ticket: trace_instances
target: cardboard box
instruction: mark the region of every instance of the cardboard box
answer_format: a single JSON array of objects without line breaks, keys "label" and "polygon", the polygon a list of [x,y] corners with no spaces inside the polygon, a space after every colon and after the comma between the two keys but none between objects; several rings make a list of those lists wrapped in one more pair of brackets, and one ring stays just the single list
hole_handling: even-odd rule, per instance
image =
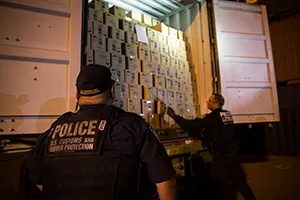
[{"label": "cardboard box", "polygon": [[115,97],[118,99],[125,98],[129,98],[129,87],[127,83],[120,82],[116,82],[114,85]]},{"label": "cardboard box", "polygon": [[127,98],[123,98],[117,99],[118,98],[114,99],[113,104],[113,105],[126,111],[128,110],[127,105]]},{"label": "cardboard box", "polygon": [[169,116],[166,114],[162,114],[164,115],[160,115],[160,124],[162,129],[166,129],[169,128]]},{"label": "cardboard box", "polygon": [[168,54],[161,54],[161,65],[167,68],[168,67],[170,67],[170,58]]},{"label": "cardboard box", "polygon": [[177,91],[176,94],[176,100],[178,104],[183,104],[184,103],[183,99],[183,95],[182,92]]},{"label": "cardboard box", "polygon": [[123,82],[121,83],[125,82],[125,78],[124,69],[123,69],[119,67],[111,67],[110,70],[112,74],[112,79],[116,81],[117,82]]},{"label": "cardboard box", "polygon": [[97,10],[101,11],[105,13],[106,12],[108,12],[108,3],[106,1],[102,0],[93,0],[89,5],[89,7],[91,7],[95,9],[96,10]]},{"label": "cardboard box", "polygon": [[160,51],[159,44],[158,42],[153,40],[149,40],[150,44],[150,50],[153,51],[159,52]]},{"label": "cardboard box", "polygon": [[156,99],[157,97],[157,88],[153,87],[146,86],[142,86],[142,93],[143,91],[142,98],[145,99]]},{"label": "cardboard box", "polygon": [[164,54],[169,54],[169,47],[166,45],[160,44],[160,52]]},{"label": "cardboard box", "polygon": [[129,12],[128,12],[126,16],[127,16],[139,22],[142,22],[142,14],[140,12],[133,10]]},{"label": "cardboard box", "polygon": [[146,60],[142,60],[142,72],[151,74],[155,74],[156,72],[156,65],[152,63],[151,62]]},{"label": "cardboard box", "polygon": [[101,23],[93,22],[93,34],[98,36],[102,36],[107,38],[108,36],[108,27],[105,25]]},{"label": "cardboard box", "polygon": [[126,43],[125,48],[125,54],[127,57],[134,58],[138,58],[137,51],[137,45],[135,44],[130,44]]},{"label": "cardboard box", "polygon": [[155,41],[158,41],[158,32],[155,30],[151,28],[147,28],[146,31],[147,29],[147,33],[148,39]]},{"label": "cardboard box", "polygon": [[138,72],[134,71],[131,71],[126,69],[125,72],[125,81],[126,83],[138,85]]},{"label": "cardboard box", "polygon": [[168,35],[169,31],[169,27],[167,26],[163,23],[160,23],[156,25],[151,28],[160,32],[165,35]]},{"label": "cardboard box", "polygon": [[153,85],[153,78],[151,73],[146,73],[140,72],[139,75],[139,83],[140,85],[152,87]]},{"label": "cardboard box", "polygon": [[151,127],[155,129],[159,129],[160,127],[160,120],[159,115],[155,114],[151,114],[153,115],[148,115],[147,119],[146,120],[151,126]]},{"label": "cardboard box", "polygon": [[101,50],[106,51],[106,38],[103,36],[91,35],[91,48],[95,50]]},{"label": "cardboard box", "polygon": [[118,17],[114,15],[109,13],[105,13],[104,15],[105,17],[106,25],[111,27],[118,28],[119,28],[119,19]]},{"label": "cardboard box", "polygon": [[155,113],[158,114],[162,115],[166,113],[167,107],[167,99],[164,101],[160,100],[156,102],[156,108]]},{"label": "cardboard box", "polygon": [[152,26],[152,18],[148,15],[143,14],[142,17],[142,23],[146,24],[147,25]]},{"label": "cardboard box", "polygon": [[97,22],[100,23],[104,23],[104,16],[103,12],[102,12],[98,10],[92,9],[94,8],[89,8],[89,12],[88,10],[89,15],[88,20],[92,20]]},{"label": "cardboard box", "polygon": [[87,65],[92,64],[94,64],[94,55],[93,51],[89,51],[85,53],[86,57],[86,61]]},{"label": "cardboard box", "polygon": [[136,58],[130,57],[126,57],[126,68],[131,71],[134,71],[141,72],[141,60],[140,60]]},{"label": "cardboard box", "polygon": [[148,114],[152,114],[154,111],[154,102],[149,99],[150,100],[141,100],[142,109],[142,113],[147,115]]},{"label": "cardboard box", "polygon": [[114,53],[111,53],[112,67],[121,67],[119,68],[124,69],[126,68],[126,64],[125,57],[126,56]]},{"label": "cardboard box", "polygon": [[176,39],[179,37],[177,37],[178,33],[177,30],[171,27],[169,27],[169,37]]},{"label": "cardboard box", "polygon": [[178,39],[183,41],[184,40],[184,36],[182,31],[178,30],[177,32],[178,36]]},{"label": "cardboard box", "polygon": [[113,27],[108,27],[109,37],[110,38],[112,38],[114,40],[119,40],[124,43],[125,41],[125,32],[123,30]]},{"label": "cardboard box", "polygon": [[128,112],[132,112],[138,114],[142,113],[141,112],[141,103],[139,99],[127,99],[127,102]]},{"label": "cardboard box", "polygon": [[122,55],[122,45],[121,41],[117,40],[114,40],[110,38],[107,38],[107,44],[108,52],[112,53],[116,53]]},{"label": "cardboard box", "polygon": [[109,8],[109,13],[110,13],[116,16],[121,19],[124,19],[125,17],[125,9],[122,8],[117,6],[111,6],[113,7]]},{"label": "cardboard box", "polygon": [[152,49],[150,53],[151,57],[151,61],[152,63],[161,64],[161,62],[160,53],[156,51],[152,51]]},{"label": "cardboard box", "polygon": [[136,45],[138,44],[137,39],[137,35],[135,33],[128,31],[126,31],[125,34],[125,42],[129,44],[133,44]]},{"label": "cardboard box", "polygon": [[134,99],[142,99],[142,86],[137,84],[129,84],[129,98]]},{"label": "cardboard box", "polygon": [[105,66],[109,68],[111,66],[111,62],[110,53],[105,51],[99,51],[95,50],[94,52],[95,64],[97,64]]},{"label": "cardboard box", "polygon": [[168,91],[172,90],[173,91],[175,87],[174,83],[174,79],[172,78],[166,78],[166,86],[167,90],[170,90]]},{"label": "cardboard box", "polygon": [[167,68],[166,69],[166,77],[169,78],[173,78],[174,76],[174,69],[169,67]]},{"label": "cardboard box", "polygon": [[159,32],[157,32],[157,36],[159,44],[162,45],[168,45],[168,36],[163,34]]},{"label": "cardboard box", "polygon": [[144,60],[149,61],[151,60],[150,56],[150,52],[149,48],[144,47],[140,46],[138,48],[138,55],[140,60]]},{"label": "cardboard box", "polygon": [[131,21],[125,20],[124,20],[122,25],[123,25],[122,29],[127,32],[130,32],[134,33],[135,31],[135,23]]},{"label": "cardboard box", "polygon": [[154,87],[157,87],[166,88],[166,80],[165,76],[163,76],[155,74],[154,77]]},{"label": "cardboard box", "polygon": [[166,68],[160,65],[157,65],[156,67],[156,71],[157,75],[165,76],[166,74]]}]

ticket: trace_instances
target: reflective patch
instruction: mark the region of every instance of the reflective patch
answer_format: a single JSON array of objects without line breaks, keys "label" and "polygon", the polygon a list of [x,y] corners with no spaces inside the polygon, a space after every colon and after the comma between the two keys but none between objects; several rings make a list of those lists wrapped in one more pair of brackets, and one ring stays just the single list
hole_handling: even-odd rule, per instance
[{"label": "reflective patch", "polygon": [[101,132],[102,131],[105,129],[106,122],[108,121],[104,120],[101,120],[101,121],[98,128]]},{"label": "reflective patch", "polygon": [[220,112],[220,116],[224,125],[232,124],[234,123],[231,112],[229,111],[225,112]]}]

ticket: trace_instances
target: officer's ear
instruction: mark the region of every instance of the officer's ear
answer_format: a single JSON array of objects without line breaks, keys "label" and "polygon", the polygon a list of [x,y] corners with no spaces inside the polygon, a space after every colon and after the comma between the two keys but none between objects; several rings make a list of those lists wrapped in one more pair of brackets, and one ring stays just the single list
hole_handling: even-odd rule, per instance
[{"label": "officer's ear", "polygon": [[110,90],[110,95],[112,99],[115,99],[115,95],[114,86],[112,86]]}]

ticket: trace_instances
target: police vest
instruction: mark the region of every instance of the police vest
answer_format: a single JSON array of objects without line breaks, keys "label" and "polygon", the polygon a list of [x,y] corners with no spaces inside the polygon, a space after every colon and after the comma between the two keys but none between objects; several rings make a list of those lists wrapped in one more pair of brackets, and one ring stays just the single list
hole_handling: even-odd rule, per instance
[{"label": "police vest", "polygon": [[135,156],[124,156],[113,147],[110,138],[110,134],[111,126],[114,120],[111,114],[106,111],[106,113],[100,113],[98,118],[84,119],[85,120],[77,119],[75,114],[69,113],[63,116],[52,125],[45,152],[43,186],[43,200],[122,200],[129,200],[140,199],[138,192],[139,164],[139,159]]}]

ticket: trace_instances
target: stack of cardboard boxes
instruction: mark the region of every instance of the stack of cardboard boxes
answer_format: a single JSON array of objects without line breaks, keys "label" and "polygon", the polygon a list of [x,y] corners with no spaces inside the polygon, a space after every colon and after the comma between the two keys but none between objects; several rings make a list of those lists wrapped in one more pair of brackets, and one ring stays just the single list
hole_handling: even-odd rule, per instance
[{"label": "stack of cardboard boxes", "polygon": [[[113,78],[116,82],[115,87],[115,105],[127,111],[136,113],[142,116],[155,128],[167,128],[172,127],[176,124],[165,113],[166,106],[172,107],[178,114],[188,118],[194,118],[197,113],[198,106],[194,104],[196,92],[193,95],[192,82],[192,78],[187,60],[186,45],[183,39],[183,32],[177,30],[160,23],[148,16],[135,11],[131,11],[125,15],[125,9],[115,6],[108,8],[108,2],[97,0],[90,3],[88,26],[88,34],[86,50],[87,64],[95,63],[103,65],[107,67],[111,70]],[[148,44],[144,43],[138,42],[135,30],[135,24],[146,27],[148,39]]]}]

